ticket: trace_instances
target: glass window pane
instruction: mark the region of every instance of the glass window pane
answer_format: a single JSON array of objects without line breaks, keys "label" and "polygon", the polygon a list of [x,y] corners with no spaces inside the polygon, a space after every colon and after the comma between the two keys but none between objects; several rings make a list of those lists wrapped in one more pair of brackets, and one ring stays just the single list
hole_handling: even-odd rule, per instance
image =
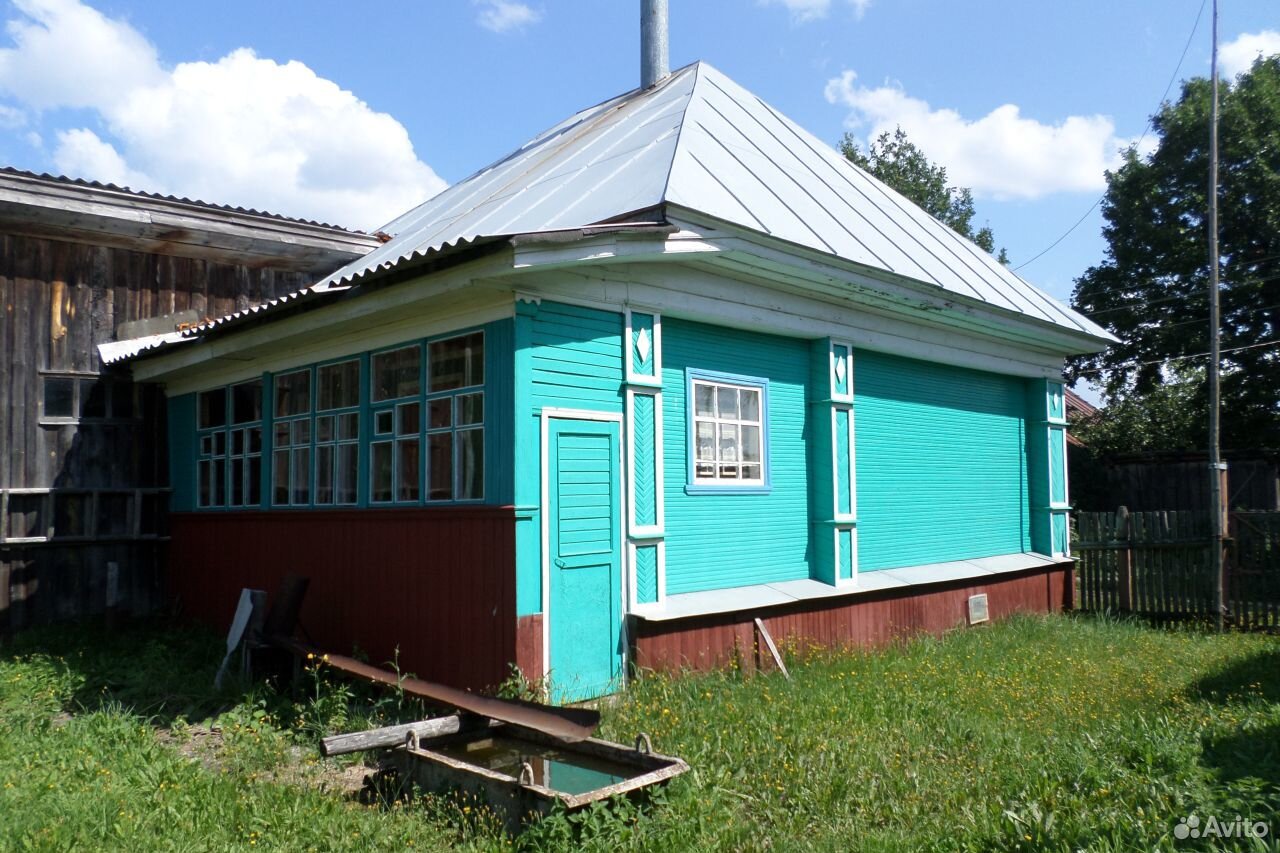
[{"label": "glass window pane", "polygon": [[291,422],[292,444],[296,446],[309,443],[310,441],[311,424],[309,419],[305,418],[301,418]]},{"label": "glass window pane", "polygon": [[759,390],[753,390],[744,389],[740,391],[741,411],[741,420],[760,422],[759,395]]},{"label": "glass window pane", "polygon": [[[198,413],[198,426],[202,429],[214,428],[226,425],[226,389],[215,389],[199,393],[197,401]],[[46,380],[46,414],[49,414],[48,405],[48,380]]]},{"label": "glass window pane", "polygon": [[729,424],[719,424],[719,431],[718,460],[725,462],[736,462],[740,460],[739,453],[739,441],[738,426]]},{"label": "glass window pane", "polygon": [[243,430],[232,430],[232,455],[242,456],[245,451],[245,434]]},{"label": "glass window pane", "polygon": [[212,455],[214,447],[213,436],[211,435],[205,435],[200,437],[200,451],[201,455],[206,456]]},{"label": "glass window pane", "polygon": [[276,422],[274,425],[274,444],[277,448],[290,446],[290,427],[288,422]]},{"label": "glass window pane", "polygon": [[374,435],[388,435],[392,433],[394,424],[394,414],[392,409],[386,409],[374,413]]},{"label": "glass window pane", "polygon": [[282,417],[304,414],[310,412],[310,372],[308,368],[290,373],[278,375],[275,379],[275,416]]},{"label": "glass window pane", "polygon": [[715,467],[713,463],[707,462],[698,462],[695,466],[695,477],[700,478],[714,478],[715,474]]},{"label": "glass window pane", "polygon": [[[211,463],[213,476],[213,488],[212,501],[215,506],[226,506],[226,465],[224,461],[219,460]],[[99,514],[101,518],[111,517],[102,509],[100,500]]]},{"label": "glass window pane", "polygon": [[278,450],[274,453],[273,484],[273,503],[277,505],[287,505],[289,501],[289,467],[290,451],[286,450]]},{"label": "glass window pane", "polygon": [[714,388],[710,386],[695,383],[694,387],[695,393],[695,412],[698,417],[713,417],[715,413],[714,410]]},{"label": "glass window pane", "polygon": [[334,437],[335,417],[332,415],[316,416],[315,428],[316,434],[316,441],[321,443],[334,441]]},{"label": "glass window pane", "polygon": [[255,427],[246,430],[248,437],[248,453],[255,454],[261,453],[262,447],[262,427]]},{"label": "glass window pane", "polygon": [[339,440],[356,440],[359,436],[359,413],[347,413],[339,416],[339,428],[338,432]]},{"label": "glass window pane", "polygon": [[247,482],[246,491],[247,497],[246,504],[250,506],[259,506],[261,502],[261,467],[262,461],[260,456],[252,456],[247,458]]},{"label": "glass window pane", "polygon": [[388,502],[392,500],[392,442],[376,442],[371,445],[371,461],[372,485],[371,500],[375,502]]},{"label": "glass window pane", "polygon": [[105,380],[87,379],[79,380],[80,390],[80,417],[87,418],[107,418],[107,407],[108,384]]},{"label": "glass window pane", "polygon": [[428,476],[429,488],[428,496],[429,500],[451,500],[453,496],[452,439],[453,434],[448,432],[429,434]]},{"label": "glass window pane", "polygon": [[416,435],[420,428],[420,404],[415,402],[397,406],[397,435]]},{"label": "glass window pane", "polygon": [[745,465],[741,465],[742,479],[747,480],[761,480],[762,476],[762,467],[759,465]]},{"label": "glass window pane", "polygon": [[212,434],[214,455],[219,456],[225,456],[226,452],[226,433],[221,431]]},{"label": "glass window pane", "polygon": [[738,402],[738,393],[736,388],[717,387],[717,405],[719,417],[727,419],[738,419],[739,415]]},{"label": "glass window pane", "polygon": [[321,445],[316,447],[315,503],[325,505],[333,503],[334,445]]},{"label": "glass window pane", "polygon": [[474,393],[457,396],[457,422],[459,426],[466,425],[481,424],[483,420],[483,393]]},{"label": "glass window pane", "polygon": [[484,340],[483,333],[479,332],[435,342],[430,345],[429,365],[430,369],[429,389],[433,392],[480,385],[484,383]]},{"label": "glass window pane", "polygon": [[741,430],[742,456],[743,461],[757,463],[761,461],[760,448],[760,428],[755,426],[743,426]]},{"label": "glass window pane", "polygon": [[462,500],[483,498],[484,489],[483,484],[484,474],[483,429],[459,430],[458,439],[459,493],[457,497]]},{"label": "glass window pane", "polygon": [[452,398],[447,397],[428,401],[429,413],[429,428],[434,429],[452,427]]},{"label": "glass window pane", "polygon": [[197,476],[198,506],[207,507],[212,505],[212,469],[213,461],[203,460],[198,463]]},{"label": "glass window pane", "polygon": [[231,390],[232,396],[232,422],[237,424],[260,420],[262,416],[262,386],[261,379],[232,386]]},{"label": "glass window pane", "polygon": [[359,449],[359,444],[340,444],[337,449],[338,455],[335,488],[335,501],[339,504],[354,504],[357,500],[358,457]]},{"label": "glass window pane", "polygon": [[419,496],[419,442],[416,438],[398,441],[396,446],[397,458],[397,501],[417,501]]},{"label": "glass window pane", "polygon": [[372,358],[373,401],[377,401],[417,395],[420,391],[420,376],[421,348],[417,344],[392,351],[376,354]]},{"label": "glass window pane", "polygon": [[736,465],[727,465],[721,464],[718,468],[718,477],[721,479],[739,479],[739,467]]},{"label": "glass window pane", "polygon": [[310,499],[309,479],[310,467],[310,447],[293,448],[292,455],[290,478],[290,496],[292,504],[307,504]]},{"label": "glass window pane", "polygon": [[317,410],[325,410],[353,407],[359,405],[360,390],[359,385],[359,360],[352,360],[318,367],[317,378]]},{"label": "glass window pane", "polygon": [[244,486],[245,474],[244,458],[232,458],[230,462],[230,506],[242,506],[245,498]]},{"label": "glass window pane", "polygon": [[715,426],[713,422],[701,421],[696,421],[696,459],[701,460],[715,460]]}]

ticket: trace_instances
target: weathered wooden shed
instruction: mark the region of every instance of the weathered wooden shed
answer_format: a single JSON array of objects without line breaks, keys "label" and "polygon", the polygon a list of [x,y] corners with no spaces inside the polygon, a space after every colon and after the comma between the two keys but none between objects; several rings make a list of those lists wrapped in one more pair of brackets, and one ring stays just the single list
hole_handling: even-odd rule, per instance
[{"label": "weathered wooden shed", "polygon": [[548,677],[561,700],[598,695],[616,687],[628,666],[714,665],[751,648],[754,622],[820,643],[865,642],[965,623],[971,596],[984,595],[990,615],[1061,608],[1069,599],[1063,357],[1106,347],[1108,334],[1029,284],[707,64],[701,62],[575,115],[386,226],[392,240],[273,306],[230,314],[130,356],[135,379],[163,383],[168,397],[174,588],[197,614],[225,622],[242,585],[271,589],[289,571],[313,578],[302,622],[315,639],[336,648],[358,646],[426,677],[477,688],[503,680],[513,663],[531,677]]},{"label": "weathered wooden shed", "polygon": [[175,333],[179,323],[195,323],[293,292],[377,245],[375,238],[338,228],[245,210],[0,168],[0,290],[5,312],[0,334],[0,502],[0,633],[37,623],[100,613],[109,606],[141,614],[161,601],[160,567],[167,535],[168,466],[164,440],[166,401],[157,386],[135,385],[125,371],[103,369],[97,346],[123,339]]}]

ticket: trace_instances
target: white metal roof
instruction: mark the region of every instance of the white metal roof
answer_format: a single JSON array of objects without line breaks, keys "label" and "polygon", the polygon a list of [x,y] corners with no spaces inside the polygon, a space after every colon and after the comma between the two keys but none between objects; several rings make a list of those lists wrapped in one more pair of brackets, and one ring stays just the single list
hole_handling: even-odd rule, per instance
[{"label": "white metal roof", "polygon": [[577,114],[383,227],[394,239],[332,274],[318,288],[347,285],[368,273],[458,242],[499,235],[566,229],[615,220],[665,203],[918,281],[1079,332],[1109,339],[1107,331],[1050,297],[871,176],[704,61],[681,68],[656,87],[628,93]]}]

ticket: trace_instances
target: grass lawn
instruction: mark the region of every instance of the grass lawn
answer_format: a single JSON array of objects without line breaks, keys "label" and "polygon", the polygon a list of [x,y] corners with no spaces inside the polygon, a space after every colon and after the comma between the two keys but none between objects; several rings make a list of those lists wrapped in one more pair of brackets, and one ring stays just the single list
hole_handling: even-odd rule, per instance
[{"label": "grass lawn", "polygon": [[212,635],[150,628],[114,635],[48,631],[18,637],[0,650],[0,849],[9,850],[543,850],[826,850],[951,851],[1277,849],[1273,839],[1174,839],[1173,830],[1188,814],[1232,822],[1238,814],[1280,831],[1280,638],[1159,631],[1139,625],[1077,617],[1026,618],[877,652],[812,650],[794,663],[790,682],[776,675],[743,678],[734,672],[642,679],[604,713],[603,737],[626,742],[646,730],[659,750],[683,756],[693,768],[642,810],[628,803],[546,820],[516,840],[505,838],[477,804],[441,797],[388,805],[362,805],[347,783],[360,769],[316,757],[319,734],[414,715],[418,708],[308,676],[308,686],[289,696],[246,684],[217,695],[209,688],[221,641]]}]

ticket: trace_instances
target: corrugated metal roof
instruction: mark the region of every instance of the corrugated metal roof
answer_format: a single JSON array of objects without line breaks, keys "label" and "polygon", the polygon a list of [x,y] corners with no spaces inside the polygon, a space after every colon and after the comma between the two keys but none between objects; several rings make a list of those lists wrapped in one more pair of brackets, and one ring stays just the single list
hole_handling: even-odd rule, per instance
[{"label": "corrugated metal roof", "polygon": [[188,205],[213,211],[266,218],[283,222],[312,226],[354,235],[365,235],[361,231],[318,221],[282,215],[260,210],[203,201],[195,199],[136,190],[114,184],[45,173],[37,173],[8,166],[0,166],[0,174],[82,188],[126,194],[130,196],[175,204]]},{"label": "corrugated metal roof", "polygon": [[375,271],[455,242],[496,235],[573,228],[617,219],[633,212],[667,203],[679,207],[1077,331],[1109,339],[1108,332],[1052,298],[867,173],[708,64],[699,62],[680,69],[654,88],[633,91],[579,113],[528,142],[512,154],[451,187],[383,227],[394,239],[332,274],[318,287],[343,286]]}]

